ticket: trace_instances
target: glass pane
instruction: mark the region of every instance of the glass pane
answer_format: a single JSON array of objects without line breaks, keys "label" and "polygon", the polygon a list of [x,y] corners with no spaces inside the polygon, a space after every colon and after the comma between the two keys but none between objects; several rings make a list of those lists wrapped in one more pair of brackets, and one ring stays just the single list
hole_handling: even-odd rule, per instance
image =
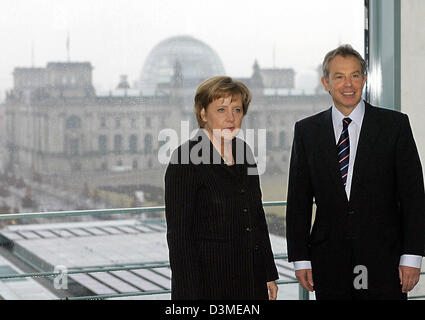
[{"label": "glass pane", "polygon": [[[320,66],[325,53],[343,43],[351,43],[359,52],[363,52],[364,6],[362,1],[321,0],[210,1],[183,0],[179,1],[51,0],[3,0],[0,12],[0,37],[4,45],[0,62],[0,213],[19,213],[164,206],[164,173],[172,150],[187,139],[198,125],[193,112],[193,99],[197,86],[208,77],[225,74],[245,83],[254,95],[243,123],[241,136],[250,143],[259,163],[263,201],[286,201],[286,187],[294,123],[298,120],[328,108],[332,102],[320,85]],[[5,251],[13,243],[21,258],[22,267],[0,261],[0,265],[20,273],[33,270],[25,261],[42,270],[50,271],[60,264],[70,268],[125,265],[168,260],[163,210],[152,212],[64,216],[51,218],[0,219]],[[74,295],[107,294],[146,289],[169,289],[170,269],[164,266],[159,268],[91,274],[76,274],[69,278],[69,291],[54,290],[53,278],[45,278],[49,288],[44,297]],[[285,254],[284,206],[265,207],[274,253]],[[297,285],[289,285],[291,294],[285,298],[298,297]],[[146,298],[170,298],[165,294]],[[281,265],[283,272],[289,266]]]}]

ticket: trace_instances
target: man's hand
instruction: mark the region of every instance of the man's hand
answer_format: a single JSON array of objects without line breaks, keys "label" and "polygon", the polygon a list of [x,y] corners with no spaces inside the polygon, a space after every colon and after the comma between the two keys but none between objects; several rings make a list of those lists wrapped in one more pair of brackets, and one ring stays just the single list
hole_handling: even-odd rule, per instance
[{"label": "man's hand", "polygon": [[314,286],[312,273],[312,269],[303,269],[299,270],[296,270],[295,274],[301,286],[307,290],[311,292],[314,291]]},{"label": "man's hand", "polygon": [[269,281],[271,282],[267,282],[267,286],[268,290],[269,300],[276,300],[277,296],[278,287],[277,286],[275,282],[276,281]]},{"label": "man's hand", "polygon": [[406,293],[410,291],[415,287],[419,280],[420,276],[420,270],[421,269],[412,267],[400,265],[399,268],[399,273],[400,283],[402,286],[402,293]]}]

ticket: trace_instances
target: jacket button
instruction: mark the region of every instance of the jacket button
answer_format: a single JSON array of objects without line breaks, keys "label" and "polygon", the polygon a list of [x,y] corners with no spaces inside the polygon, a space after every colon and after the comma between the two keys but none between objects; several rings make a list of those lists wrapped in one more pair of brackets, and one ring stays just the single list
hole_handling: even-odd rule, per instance
[{"label": "jacket button", "polygon": [[251,228],[247,227],[245,230],[245,231],[250,232],[252,231]]},{"label": "jacket button", "polygon": [[243,188],[241,188],[240,193],[243,194],[247,191]]},{"label": "jacket button", "polygon": [[245,207],[243,210],[243,213],[247,213],[248,211],[247,207],[246,209]]},{"label": "jacket button", "polygon": [[350,215],[352,215],[356,212],[352,211],[349,211],[348,214]]}]

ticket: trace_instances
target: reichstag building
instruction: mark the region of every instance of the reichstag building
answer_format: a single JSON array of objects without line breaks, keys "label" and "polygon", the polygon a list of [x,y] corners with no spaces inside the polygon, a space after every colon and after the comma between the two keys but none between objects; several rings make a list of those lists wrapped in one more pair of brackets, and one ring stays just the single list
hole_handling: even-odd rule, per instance
[{"label": "reichstag building", "polygon": [[[193,112],[193,98],[197,86],[208,77],[226,74],[221,59],[208,44],[189,36],[176,36],[161,41],[151,51],[141,69],[140,77],[130,86],[127,76],[121,76],[115,87],[105,94],[97,94],[92,82],[92,66],[90,62],[49,62],[45,68],[14,68],[14,87],[7,92],[6,105],[7,149],[5,163],[27,177],[39,176],[44,182],[65,186],[74,190],[80,190],[85,186],[92,188],[101,186],[138,184],[142,183],[160,187],[163,183],[165,165],[158,162],[158,150],[164,142],[158,140],[159,131],[170,128],[181,134],[181,121],[189,121],[191,129],[195,129],[197,124]],[[320,86],[320,74],[317,75],[317,89],[311,92],[299,91],[295,86],[295,73],[294,69],[262,68],[259,61],[253,61],[251,77],[239,78],[235,75],[228,75],[242,81],[250,88],[253,94],[253,99],[242,128],[267,129],[267,165],[264,180],[268,175],[281,174],[286,175],[295,121],[320,111],[331,105],[331,98]]]}]

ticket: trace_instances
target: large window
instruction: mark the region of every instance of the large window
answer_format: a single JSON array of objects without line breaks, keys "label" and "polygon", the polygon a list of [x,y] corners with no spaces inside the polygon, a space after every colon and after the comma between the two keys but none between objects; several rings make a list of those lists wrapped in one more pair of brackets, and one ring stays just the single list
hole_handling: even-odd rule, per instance
[{"label": "large window", "polygon": [[107,145],[107,136],[105,135],[99,135],[98,140],[98,148],[99,152],[103,154],[107,153],[108,148]]},{"label": "large window", "polygon": [[[254,130],[253,146],[258,161],[266,161],[260,177],[263,201],[285,201],[294,122],[330,107],[330,96],[322,89],[320,65],[325,54],[340,44],[349,43],[360,52],[364,53],[364,1],[315,0],[265,0],[261,1],[189,0],[129,0],[125,1],[107,0],[3,0],[0,15],[0,38],[3,43],[0,62],[0,171],[0,197],[3,189],[11,195],[0,199],[11,212],[27,212],[160,206],[164,205],[164,176],[166,165],[158,155],[165,142],[181,144],[197,126],[193,111],[193,98],[197,86],[208,77],[225,74],[244,82],[252,92],[253,99],[243,123],[243,131]],[[123,226],[116,227],[68,226],[50,234],[68,234],[70,238],[84,236],[111,235],[115,233],[164,232],[162,228],[140,226]],[[284,207],[266,207],[270,233],[274,234],[276,254],[284,252]],[[166,249],[154,247],[153,242],[145,245],[150,251],[142,254],[142,245],[137,246],[137,257],[145,256],[156,262],[168,259]],[[50,246],[63,244],[60,240],[28,255],[39,261],[49,261]],[[88,265],[97,265],[106,261],[120,261],[120,246],[109,260],[108,254],[84,261]],[[92,256],[102,241],[87,242],[80,251]],[[102,219],[93,216],[82,216],[60,222],[97,222]],[[173,130],[179,139],[159,139],[161,130]],[[161,212],[141,215],[140,219],[161,219],[165,216]],[[32,236],[47,239],[49,227],[33,232]],[[141,260],[127,256],[126,264]],[[17,181],[24,181],[25,187],[17,188]],[[105,284],[102,291],[116,290]],[[262,142],[266,147],[264,157],[260,146]],[[164,158],[172,156],[169,149]],[[298,296],[294,285],[291,289]]]},{"label": "large window", "polygon": [[131,153],[136,153],[138,148],[138,139],[136,135],[131,135],[129,139],[129,148]]},{"label": "large window", "polygon": [[152,153],[153,143],[153,139],[151,134],[147,134],[146,136],[145,134],[144,141],[145,145],[144,146],[144,152],[147,156],[148,155]]},{"label": "large window", "polygon": [[72,116],[68,118],[66,122],[66,128],[71,129],[77,129],[81,127],[81,119],[79,117],[75,116]]},{"label": "large window", "polygon": [[[178,133],[181,144],[182,121],[189,121],[190,130],[196,128],[197,124],[193,115],[193,96],[197,86],[203,79],[220,74],[225,74],[245,82],[252,91],[254,98],[244,121],[244,129],[266,129],[268,162],[261,180],[265,189],[264,200],[284,199],[288,163],[280,159],[288,158],[294,121],[324,109],[330,105],[329,96],[321,89],[319,67],[326,52],[343,43],[350,43],[360,52],[364,52],[364,2],[334,0],[314,1],[309,0],[289,1],[270,0],[253,2],[215,0],[211,1],[129,1],[123,6],[112,0],[74,1],[39,0],[28,2],[6,0],[7,4],[1,14],[3,40],[9,44],[3,50],[0,65],[0,92],[8,92],[2,98],[6,107],[18,104],[24,106],[36,105],[40,108],[9,119],[10,134],[5,134],[5,143],[19,147],[18,155],[5,154],[4,163],[19,157],[21,166],[48,176],[54,173],[71,183],[77,177],[69,171],[65,160],[59,162],[54,155],[63,152],[57,141],[63,133],[59,124],[65,116],[66,128],[82,128],[82,122],[87,123],[83,130],[80,152],[88,169],[98,167],[95,151],[104,150],[103,143],[95,143],[107,123],[112,123],[114,152],[121,152],[123,147],[119,137],[132,137],[128,142],[131,153],[137,150],[135,136],[139,136],[143,153],[150,154],[163,143],[157,140],[161,130],[171,128]],[[162,178],[165,165],[155,158],[140,160],[140,168],[147,168],[148,161],[152,162],[149,172],[157,172],[148,178],[140,171],[145,183],[160,188],[164,186]],[[34,136],[35,127],[27,126],[39,115],[48,116],[50,121],[41,123],[43,134]],[[32,146],[45,145],[50,154],[40,158],[27,154]],[[56,86],[48,79],[75,79]],[[103,177],[86,177],[87,182],[97,184]],[[131,165],[132,161],[129,154],[123,156],[123,162]],[[115,163],[114,155],[110,154],[106,162]],[[152,131],[151,138],[144,132],[145,127]],[[6,30],[14,29],[13,37]],[[268,166],[280,169],[268,171]],[[44,139],[42,145],[36,139]],[[104,183],[113,185],[114,181]]]},{"label": "large window", "polygon": [[122,136],[120,135],[115,135],[114,138],[114,147],[113,151],[116,153],[121,153],[122,149]]}]

